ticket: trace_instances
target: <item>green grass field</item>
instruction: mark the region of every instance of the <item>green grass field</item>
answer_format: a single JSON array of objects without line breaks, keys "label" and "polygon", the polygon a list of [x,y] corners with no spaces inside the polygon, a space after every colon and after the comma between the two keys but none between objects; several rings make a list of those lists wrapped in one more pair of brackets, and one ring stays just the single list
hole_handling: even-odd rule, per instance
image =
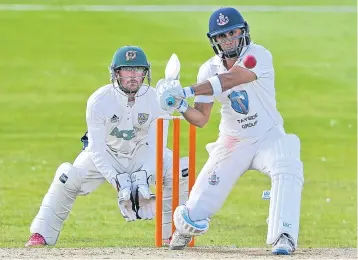
[{"label": "green grass field", "polygon": [[[209,13],[99,12],[30,12],[0,11],[0,105],[0,247],[22,247],[29,236],[29,227],[53,178],[57,166],[64,161],[73,161],[81,149],[80,138],[85,130],[85,108],[87,98],[99,87],[109,82],[107,68],[115,50],[123,45],[131,44],[143,47],[152,63],[154,83],[163,76],[165,63],[173,52],[177,53],[182,63],[181,81],[183,85],[194,83],[200,65],[213,54],[206,37]],[[278,106],[284,118],[286,131],[295,133],[301,138],[305,177],[301,214],[301,229],[299,243],[301,247],[356,247],[357,193],[356,106],[357,40],[356,13],[294,12],[248,12],[243,14],[250,24],[253,40],[269,49],[274,57]],[[77,200],[60,236],[57,247],[154,246],[154,222],[125,223],[117,208],[116,193],[107,182],[92,194]],[[198,245],[235,245],[239,247],[264,247],[267,226],[268,202],[260,200],[262,190],[271,188],[269,179],[260,173],[250,172],[241,178],[222,209],[212,219],[210,232],[196,240]],[[214,141],[218,135],[219,106],[215,106],[209,125],[198,131],[197,149],[198,171],[207,159],[205,144]],[[114,4],[114,1],[85,0],[67,1],[53,1],[37,0],[37,4]],[[300,1],[299,5],[334,5],[337,1],[307,1]],[[266,1],[245,1],[240,5],[267,5]],[[292,1],[274,0],[270,4],[283,5],[297,4]],[[176,4],[176,1],[156,0],[150,4]],[[0,4],[31,3],[30,1],[1,1]],[[230,2],[210,0],[206,4],[224,5]],[[122,1],[127,4],[149,4],[149,1]],[[354,5],[355,1],[341,0],[340,5]],[[186,135],[183,131],[183,155],[187,146]],[[198,4],[197,2],[186,0],[180,4]]]}]

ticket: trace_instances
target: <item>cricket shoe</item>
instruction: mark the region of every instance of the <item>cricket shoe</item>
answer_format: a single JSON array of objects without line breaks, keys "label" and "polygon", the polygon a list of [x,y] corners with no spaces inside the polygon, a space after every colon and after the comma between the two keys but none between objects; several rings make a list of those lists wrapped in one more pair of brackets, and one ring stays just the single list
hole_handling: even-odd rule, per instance
[{"label": "cricket shoe", "polygon": [[290,255],[295,251],[295,247],[293,239],[287,234],[285,233],[283,234],[281,234],[279,238],[274,242],[272,250],[272,253],[276,255]]},{"label": "cricket shoe", "polygon": [[162,242],[163,240],[163,246],[168,247],[169,247],[170,243],[172,239],[172,237],[171,237],[167,239],[163,239]]},{"label": "cricket shoe", "polygon": [[172,237],[170,241],[169,248],[172,250],[181,250],[189,244],[192,239],[192,236],[187,235],[183,235],[181,234],[176,230],[172,236]]},{"label": "cricket shoe", "polygon": [[25,245],[25,247],[34,247],[45,246],[46,244],[46,242],[44,238],[41,234],[35,233],[33,234],[32,234],[29,240]]}]

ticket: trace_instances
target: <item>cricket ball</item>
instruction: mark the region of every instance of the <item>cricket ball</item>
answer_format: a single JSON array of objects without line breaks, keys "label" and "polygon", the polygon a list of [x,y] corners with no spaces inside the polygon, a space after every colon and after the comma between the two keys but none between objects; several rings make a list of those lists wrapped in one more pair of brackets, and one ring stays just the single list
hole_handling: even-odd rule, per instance
[{"label": "cricket ball", "polygon": [[249,69],[251,69],[255,67],[257,63],[257,61],[255,57],[251,55],[247,55],[244,59],[243,62],[244,66]]}]

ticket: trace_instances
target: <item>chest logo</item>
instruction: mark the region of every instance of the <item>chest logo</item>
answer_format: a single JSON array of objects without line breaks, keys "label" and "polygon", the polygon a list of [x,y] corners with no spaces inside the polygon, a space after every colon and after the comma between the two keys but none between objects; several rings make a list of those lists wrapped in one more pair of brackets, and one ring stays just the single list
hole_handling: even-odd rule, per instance
[{"label": "chest logo", "polygon": [[230,94],[228,96],[231,102],[231,107],[238,113],[247,115],[249,111],[249,101],[247,92],[244,90],[240,91],[234,91]]}]

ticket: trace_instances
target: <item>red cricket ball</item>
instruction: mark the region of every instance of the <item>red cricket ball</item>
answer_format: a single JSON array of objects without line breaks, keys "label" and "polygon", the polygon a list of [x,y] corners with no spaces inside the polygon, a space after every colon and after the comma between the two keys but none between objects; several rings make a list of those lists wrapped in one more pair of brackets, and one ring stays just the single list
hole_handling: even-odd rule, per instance
[{"label": "red cricket ball", "polygon": [[244,66],[249,69],[251,69],[255,67],[257,63],[257,61],[255,57],[251,55],[247,55],[244,59],[243,62]]}]

